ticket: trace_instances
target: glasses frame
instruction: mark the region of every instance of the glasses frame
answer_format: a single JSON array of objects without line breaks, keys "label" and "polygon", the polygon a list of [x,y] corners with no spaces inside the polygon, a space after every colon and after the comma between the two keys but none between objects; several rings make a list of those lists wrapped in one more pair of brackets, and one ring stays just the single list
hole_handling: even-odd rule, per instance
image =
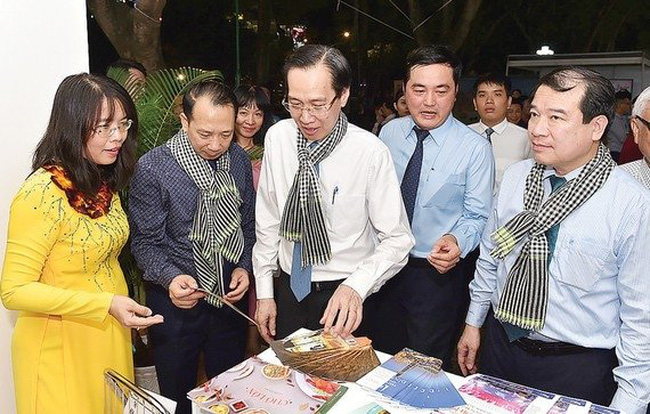
[{"label": "glasses frame", "polygon": [[[115,133],[118,129],[122,132],[127,132],[131,128],[133,124],[133,120],[129,119],[120,122],[117,127],[110,128],[107,126],[100,126],[93,128],[94,133],[98,135],[100,138],[107,139],[111,138]],[[100,128],[106,128],[106,132],[100,132],[103,130]]]},{"label": "glasses frame", "polygon": [[636,115],[633,117],[642,122],[641,123],[649,130],[650,130],[650,121],[647,120],[641,117],[641,116]]},{"label": "glasses frame", "polygon": [[326,115],[336,101],[341,96],[337,95],[327,104],[315,107],[312,105],[303,105],[299,107],[293,107],[288,101],[286,96],[283,98],[282,105],[289,113],[299,114],[302,115],[302,112],[306,110],[309,115],[316,117],[320,117]]}]

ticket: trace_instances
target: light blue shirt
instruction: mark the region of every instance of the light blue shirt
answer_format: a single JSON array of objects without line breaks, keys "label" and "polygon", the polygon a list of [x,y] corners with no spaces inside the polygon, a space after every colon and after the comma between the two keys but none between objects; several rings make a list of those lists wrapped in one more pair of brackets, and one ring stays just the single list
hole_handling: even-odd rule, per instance
[{"label": "light blue shirt", "polygon": [[[495,168],[492,150],[488,141],[450,115],[439,127],[429,131],[429,136],[423,140],[423,160],[412,224],[412,231],[417,243],[411,252],[411,256],[423,258],[428,256],[435,242],[444,234],[451,234],[456,238],[463,257],[477,247],[488,217],[491,206]],[[413,128],[415,124],[411,116],[405,116],[391,121],[382,128],[379,137],[388,147],[394,162],[399,181],[401,182],[408,162],[415,149],[417,138]]]},{"label": "light blue shirt", "polygon": [[[650,278],[648,272],[650,268],[650,192],[617,166],[602,188],[561,222],[556,245],[549,266],[549,297],[544,329],[535,334],[540,339],[565,342],[590,348],[615,349],[620,365],[612,371],[619,387],[611,405],[629,414],[645,413],[650,394]],[[481,327],[491,305],[495,310],[504,287],[507,275],[519,254],[525,239],[504,260],[496,260],[489,253],[495,245],[489,234],[523,210],[523,197],[526,179],[534,160],[526,160],[513,165],[506,171],[491,215],[481,241],[481,250],[474,279],[470,285],[471,302],[466,320],[466,324]],[[544,182],[546,198],[550,193],[550,183],[548,178],[554,170],[547,170]],[[578,176],[580,168],[566,175],[568,181]]]}]

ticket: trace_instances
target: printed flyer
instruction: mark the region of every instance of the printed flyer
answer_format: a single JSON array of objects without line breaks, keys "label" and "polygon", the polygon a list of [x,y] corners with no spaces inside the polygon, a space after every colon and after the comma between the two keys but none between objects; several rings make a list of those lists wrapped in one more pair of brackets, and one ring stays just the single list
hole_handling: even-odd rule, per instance
[{"label": "printed flyer", "polygon": [[313,376],[301,373],[285,366],[276,365],[267,363],[256,357],[253,357],[213,378],[201,386],[189,392],[188,397],[200,407],[210,413],[225,414],[256,414],[315,413],[342,387],[338,384]]}]

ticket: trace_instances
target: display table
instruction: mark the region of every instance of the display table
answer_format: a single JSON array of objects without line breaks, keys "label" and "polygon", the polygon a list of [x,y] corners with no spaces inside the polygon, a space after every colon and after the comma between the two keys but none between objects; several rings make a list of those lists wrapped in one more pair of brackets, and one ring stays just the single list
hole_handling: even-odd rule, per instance
[{"label": "display table", "polygon": [[[345,414],[356,409],[375,401],[370,394],[355,383],[343,383],[349,389],[336,404],[328,412],[328,414]],[[283,365],[270,347],[258,355],[261,360],[272,364]],[[463,377],[447,373],[453,384],[457,387],[462,383]],[[381,363],[385,362],[386,360],[390,359],[390,355],[379,351],[375,351]],[[192,414],[208,414],[209,411],[202,409],[193,403]],[[400,410],[391,409],[391,414],[401,414]]]},{"label": "display table", "polygon": [[[617,410],[599,406],[586,401],[567,397],[517,384],[483,374],[477,374],[465,377],[447,373],[436,379],[426,377],[426,369],[414,367],[403,353],[416,351],[404,350],[395,359],[388,354],[375,351],[381,365],[355,383],[346,382],[341,383],[348,389],[327,412],[331,414],[348,414],[352,412],[366,413],[371,405],[378,404],[394,414],[430,413],[432,408],[420,409],[413,407],[456,407],[445,409],[451,414],[473,414],[525,412],[531,413],[620,414]],[[293,378],[294,382],[288,379],[282,392],[277,389],[269,394],[265,391],[261,397],[279,401],[272,413],[292,412],[287,410],[292,401],[301,406],[293,406],[293,412],[309,413],[319,410],[319,396],[303,388],[299,371],[294,372],[295,377],[267,374],[243,363],[224,373],[231,378],[216,377],[226,382],[213,388],[213,383],[209,384],[207,389],[200,387],[190,393],[198,392],[193,398],[214,393],[229,392],[224,390],[239,380],[243,381],[229,391],[242,386],[256,398],[261,398],[251,372],[255,372],[259,379],[263,375],[270,380]],[[247,360],[267,368],[266,364],[283,365],[270,347],[255,358]],[[307,395],[307,399],[300,402],[291,397],[297,388]],[[193,403],[192,414],[207,414],[211,412]],[[428,398],[427,393],[435,397],[425,402],[429,405],[420,404],[423,398]],[[254,409],[249,413],[269,413],[265,409]],[[246,404],[235,397],[234,404]],[[242,409],[233,411],[243,414],[249,412]],[[425,360],[420,367],[428,366]],[[402,370],[401,366],[406,366],[409,370]],[[402,378],[393,382],[398,375]],[[278,403],[287,402],[284,406]],[[401,391],[410,388],[408,392]],[[207,405],[203,399],[203,406]]]}]

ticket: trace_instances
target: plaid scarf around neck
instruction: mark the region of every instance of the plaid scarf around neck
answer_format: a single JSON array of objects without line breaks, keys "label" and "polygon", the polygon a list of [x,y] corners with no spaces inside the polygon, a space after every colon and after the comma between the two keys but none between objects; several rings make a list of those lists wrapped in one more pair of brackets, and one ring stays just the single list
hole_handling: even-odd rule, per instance
[{"label": "plaid scarf around neck", "polygon": [[[236,263],[242,255],[244,244],[243,233],[241,227],[241,214],[239,210],[242,201],[234,180],[230,172],[230,151],[226,152],[216,160],[217,167],[214,171],[207,161],[196,153],[185,132],[181,129],[167,144],[178,163],[194,182],[199,190],[196,210],[190,235],[192,241],[194,262],[196,269],[199,286],[222,297],[225,293],[223,274],[223,259]],[[206,296],[206,301],[215,307],[221,307],[220,301]]]},{"label": "plaid scarf around neck", "polygon": [[601,143],[596,156],[586,164],[576,179],[571,180],[563,187],[552,195],[542,204],[544,194],[543,177],[546,166],[541,164],[535,164],[529,173],[526,182],[524,197],[524,210],[490,235],[497,245],[490,253],[495,258],[502,259],[510,253],[521,240],[529,236],[509,273],[495,315],[498,320],[530,330],[537,331],[544,327],[548,298],[548,247],[546,233],[550,228],[559,223],[587,200],[604,185],[615,164],[606,147]]},{"label": "plaid scarf around neck", "polygon": [[331,258],[331,246],[327,232],[321,203],[322,201],[320,186],[315,166],[331,154],[347,132],[348,123],[346,115],[341,112],[338,120],[330,134],[318,142],[317,146],[311,151],[307,147],[307,141],[298,127],[297,138],[297,148],[299,165],[282,215],[279,232],[281,237],[287,240],[302,243],[301,267],[304,268],[313,264],[322,264],[328,262]]}]

